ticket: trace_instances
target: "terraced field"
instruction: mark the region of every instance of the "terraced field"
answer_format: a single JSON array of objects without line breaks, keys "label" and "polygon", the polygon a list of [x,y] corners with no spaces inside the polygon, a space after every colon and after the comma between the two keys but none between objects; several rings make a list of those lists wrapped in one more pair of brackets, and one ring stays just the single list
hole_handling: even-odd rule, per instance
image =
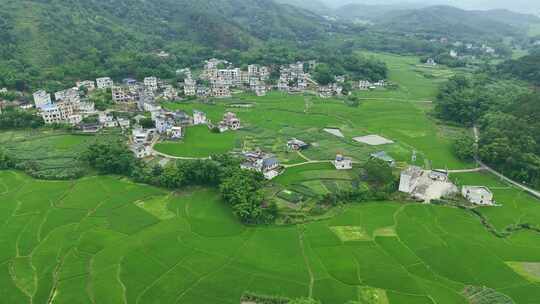
[{"label": "terraced field", "polygon": [[[237,303],[244,291],[295,297],[312,295],[326,303],[344,303],[349,300],[360,300],[375,294],[368,303],[466,303],[464,290],[468,286],[485,287],[512,299],[516,303],[538,303],[540,299],[540,284],[513,270],[509,263],[540,263],[540,239],[537,233],[520,231],[505,239],[498,238],[486,230],[477,217],[463,210],[438,206],[392,203],[369,203],[349,206],[333,219],[301,225],[277,227],[248,227],[240,225],[214,190],[198,188],[179,193],[168,193],[161,190],[112,177],[89,177],[73,182],[49,182],[35,180],[17,172],[3,171],[0,175],[0,223],[3,228],[0,232],[0,292],[5,303]],[[530,205],[521,211],[539,211],[540,203],[529,198]],[[503,208],[485,209],[498,215],[507,213]],[[532,224],[538,224],[537,218],[531,218]]]}]

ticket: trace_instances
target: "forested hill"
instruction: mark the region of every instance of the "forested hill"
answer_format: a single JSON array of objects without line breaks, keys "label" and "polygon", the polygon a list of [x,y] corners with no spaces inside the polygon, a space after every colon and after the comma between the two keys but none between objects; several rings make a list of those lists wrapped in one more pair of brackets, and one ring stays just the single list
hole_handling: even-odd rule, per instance
[{"label": "forested hill", "polygon": [[540,22],[540,19],[533,16],[520,14],[502,10],[492,11],[469,11],[447,6],[434,6],[425,8],[410,10],[399,10],[388,13],[381,17],[376,24],[392,31],[406,32],[420,34],[443,35],[459,39],[485,37],[515,36],[524,34],[524,29],[529,23]]},{"label": "forested hill", "polygon": [[0,85],[12,86],[16,80],[44,78],[43,72],[57,78],[59,73],[73,74],[92,68],[96,70],[106,70],[115,65],[110,61],[130,61],[134,56],[160,49],[172,49],[190,56],[189,52],[200,53],[204,50],[244,50],[271,39],[299,42],[323,38],[329,25],[321,16],[299,8],[278,4],[271,0],[154,0],[150,1],[138,0],[0,0]]},{"label": "forested hill", "polygon": [[498,71],[503,74],[521,79],[530,82],[536,86],[540,86],[540,51],[514,60],[509,60],[503,63],[498,66]]}]

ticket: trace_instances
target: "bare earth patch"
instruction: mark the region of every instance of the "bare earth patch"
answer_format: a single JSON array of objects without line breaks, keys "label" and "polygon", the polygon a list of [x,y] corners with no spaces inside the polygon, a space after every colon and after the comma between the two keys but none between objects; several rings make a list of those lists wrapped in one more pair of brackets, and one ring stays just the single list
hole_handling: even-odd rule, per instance
[{"label": "bare earth patch", "polygon": [[370,236],[368,234],[362,227],[358,226],[335,226],[329,228],[337,235],[340,240],[344,242],[353,241],[364,241],[371,240]]},{"label": "bare earth patch", "polygon": [[507,262],[505,263],[509,266],[516,272],[522,276],[530,281],[535,282],[540,282],[540,262]]},{"label": "bare earth patch", "polygon": [[392,226],[388,227],[385,227],[376,229],[373,234],[375,236],[389,237],[393,237],[397,236],[397,233],[395,232],[395,228]]},{"label": "bare earth patch", "polygon": [[378,135],[368,135],[366,136],[357,137],[353,138],[353,139],[358,142],[367,144],[372,146],[376,146],[390,144],[394,143],[394,141],[390,140]]},{"label": "bare earth patch", "polygon": [[342,138],[344,138],[344,136],[341,130],[333,128],[324,128],[323,130],[328,133],[335,136]]}]

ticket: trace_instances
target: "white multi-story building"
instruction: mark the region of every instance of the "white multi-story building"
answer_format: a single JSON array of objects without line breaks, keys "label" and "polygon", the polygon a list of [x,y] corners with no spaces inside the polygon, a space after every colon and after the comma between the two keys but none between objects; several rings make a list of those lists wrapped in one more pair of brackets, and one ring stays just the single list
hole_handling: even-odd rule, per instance
[{"label": "white multi-story building", "polygon": [[45,105],[40,108],[40,113],[43,119],[46,124],[63,123],[69,123],[72,121],[77,121],[78,124],[82,118],[81,116],[80,120],[77,118],[71,118],[74,114],[73,107],[71,103],[67,102],[57,102],[59,103]]},{"label": "white multi-story building", "polygon": [[194,110],[193,113],[193,124],[196,125],[206,124],[207,122],[207,118],[205,113],[197,110]]},{"label": "white multi-story building", "polygon": [[187,96],[193,96],[197,95],[196,88],[196,81],[191,78],[186,78],[184,81],[184,95]]},{"label": "white multi-story building", "polygon": [[146,88],[152,91],[157,91],[158,87],[158,80],[157,78],[152,76],[153,77],[148,77],[144,78],[144,84]]},{"label": "white multi-story building", "polygon": [[230,88],[228,85],[221,83],[215,83],[212,85],[211,92],[212,97],[221,98],[228,98],[232,96],[231,93]]},{"label": "white multi-story building", "polygon": [[79,103],[80,101],[80,96],[78,88],[71,88],[65,90],[59,91],[55,93],[55,100],[58,101],[62,101],[75,103]]},{"label": "white multi-story building", "polygon": [[132,91],[129,87],[119,86],[113,86],[112,89],[112,100],[117,103],[122,103],[131,102],[135,101],[135,96],[134,96]]},{"label": "white multi-story building", "polygon": [[49,105],[51,105],[52,101],[51,100],[51,95],[47,93],[47,92],[43,90],[36,91],[38,92],[33,93],[33,96],[35,107],[39,109],[43,108]]},{"label": "white multi-story building", "polygon": [[480,186],[462,186],[462,193],[463,197],[470,201],[471,203],[479,205],[484,205],[489,206],[494,205],[493,197],[493,193],[486,187]]},{"label": "white multi-story building", "polygon": [[114,84],[112,79],[109,77],[103,77],[101,78],[97,78],[96,81],[98,90],[99,89],[105,89],[112,88]]},{"label": "white multi-story building", "polygon": [[95,82],[90,80],[87,80],[83,81],[78,81],[76,84],[76,85],[78,88],[83,87],[87,89],[88,91],[92,91],[95,90],[96,86],[95,87]]}]

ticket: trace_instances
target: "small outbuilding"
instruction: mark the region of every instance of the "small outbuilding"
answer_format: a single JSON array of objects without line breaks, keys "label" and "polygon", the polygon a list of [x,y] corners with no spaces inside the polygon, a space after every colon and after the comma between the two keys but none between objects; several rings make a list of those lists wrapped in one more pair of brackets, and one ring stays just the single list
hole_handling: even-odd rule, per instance
[{"label": "small outbuilding", "polygon": [[380,152],[373,153],[369,156],[373,159],[378,159],[383,161],[387,163],[390,167],[394,167],[395,165],[395,160],[388,154],[384,151],[380,151]]},{"label": "small outbuilding", "polygon": [[289,150],[298,151],[306,149],[309,145],[303,141],[299,140],[295,138],[293,138],[287,142],[287,147]]},{"label": "small outbuilding", "polygon": [[462,193],[463,197],[467,199],[470,202],[477,205],[491,206],[494,205],[493,194],[487,187],[481,186],[462,186]]},{"label": "small outbuilding", "polygon": [[351,170],[353,165],[352,163],[352,159],[344,156],[340,154],[337,154],[335,159],[333,162],[334,165],[337,170]]}]

